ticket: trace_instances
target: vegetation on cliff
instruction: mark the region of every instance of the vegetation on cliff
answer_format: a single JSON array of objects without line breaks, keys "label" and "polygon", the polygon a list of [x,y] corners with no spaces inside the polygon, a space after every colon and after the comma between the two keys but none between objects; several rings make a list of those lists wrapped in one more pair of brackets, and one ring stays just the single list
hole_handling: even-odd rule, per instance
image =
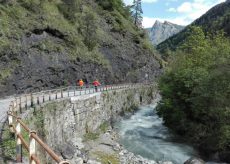
[{"label": "vegetation on cliff", "polygon": [[224,37],[224,33],[220,32],[218,34],[205,36],[205,34],[200,27],[190,26],[186,39],[173,55],[175,57],[171,62],[168,68],[160,81],[160,89],[162,97],[157,109],[159,114],[163,117],[165,124],[179,134],[184,136],[190,140],[190,142],[198,146],[204,155],[210,155],[219,152],[220,158],[225,161],[229,162],[230,142],[230,105],[229,101],[230,97],[230,40]]}]

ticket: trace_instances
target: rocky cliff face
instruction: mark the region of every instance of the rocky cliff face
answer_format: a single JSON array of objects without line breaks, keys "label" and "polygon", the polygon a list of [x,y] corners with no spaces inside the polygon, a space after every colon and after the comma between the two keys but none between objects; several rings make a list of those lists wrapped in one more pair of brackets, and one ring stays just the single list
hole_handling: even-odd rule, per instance
[{"label": "rocky cliff face", "polygon": [[[155,59],[154,54],[150,49],[143,32],[135,28],[135,27],[124,12],[125,10],[122,5],[115,6],[112,2],[104,3],[94,0],[89,0],[85,1],[77,0],[81,5],[79,10],[79,5],[68,4],[75,1],[56,0],[50,1],[30,1],[23,0],[19,1],[0,1],[0,96],[9,95],[26,91],[37,91],[43,89],[47,89],[70,84],[75,85],[76,80],[81,78],[86,79],[91,82],[96,78],[103,83],[109,83],[140,82],[144,80],[146,72],[152,80],[161,73],[159,61]],[[93,43],[95,46],[89,48],[88,42]],[[85,27],[91,27],[90,30]],[[110,3],[110,6],[105,6]]]},{"label": "rocky cliff face", "polygon": [[157,20],[153,26],[152,28],[148,29],[147,30],[149,34],[150,39],[153,44],[153,45],[157,45],[162,42],[169,38],[170,37],[176,34],[182,30],[183,30],[184,26],[177,25],[169,22],[167,21],[166,21],[163,23],[161,23],[161,22]]}]

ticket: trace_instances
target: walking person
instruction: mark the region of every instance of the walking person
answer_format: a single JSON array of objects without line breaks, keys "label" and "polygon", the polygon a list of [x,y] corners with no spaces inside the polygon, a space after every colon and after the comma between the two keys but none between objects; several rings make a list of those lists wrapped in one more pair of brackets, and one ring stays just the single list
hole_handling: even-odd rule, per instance
[{"label": "walking person", "polygon": [[95,88],[96,93],[98,90],[98,86],[100,86],[101,85],[98,80],[95,80],[93,83],[93,84]]},{"label": "walking person", "polygon": [[83,89],[84,83],[82,79],[80,81],[79,79],[78,85],[79,85],[81,89]]},{"label": "walking person", "polygon": [[88,78],[84,79],[85,84],[86,88],[89,88],[89,83],[87,79]]}]

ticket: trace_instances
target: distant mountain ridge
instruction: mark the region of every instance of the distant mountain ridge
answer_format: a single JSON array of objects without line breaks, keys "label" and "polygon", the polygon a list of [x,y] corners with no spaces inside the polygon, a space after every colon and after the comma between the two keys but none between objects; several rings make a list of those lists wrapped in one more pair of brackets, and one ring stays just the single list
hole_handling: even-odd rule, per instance
[{"label": "distant mountain ridge", "polygon": [[160,21],[156,20],[156,22],[154,24],[152,28],[148,28],[147,30],[151,41],[153,44],[153,45],[157,45],[162,42],[169,38],[170,37],[176,34],[185,28],[183,27],[185,26],[179,26],[181,25],[174,24],[170,22],[166,21],[162,23]]},{"label": "distant mountain ridge", "polygon": [[201,27],[204,31],[206,33],[216,33],[214,32],[223,30],[226,34],[226,36],[230,37],[230,0],[227,0],[227,1],[217,5],[212,8],[206,13],[202,16],[196,20],[190,25],[188,26],[183,30],[177,34],[171,37],[158,45],[157,46],[157,50],[158,50],[162,53],[164,53],[169,50],[176,50],[177,47],[181,45],[187,36],[186,35],[187,32],[190,26],[197,26]]}]

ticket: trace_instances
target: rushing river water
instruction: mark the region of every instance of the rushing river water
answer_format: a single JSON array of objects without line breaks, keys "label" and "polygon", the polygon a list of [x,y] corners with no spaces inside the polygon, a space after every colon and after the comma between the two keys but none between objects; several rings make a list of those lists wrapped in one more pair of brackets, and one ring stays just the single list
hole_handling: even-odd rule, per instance
[{"label": "rushing river water", "polygon": [[141,107],[141,109],[128,119],[125,119],[117,123],[116,126],[120,134],[121,138],[120,143],[129,151],[148,159],[156,161],[171,161],[175,164],[182,164],[191,157],[193,157],[197,154],[193,148],[187,145],[182,143],[176,142],[175,138],[163,124],[162,119],[158,117],[155,111],[155,106],[154,105],[148,106]]}]

